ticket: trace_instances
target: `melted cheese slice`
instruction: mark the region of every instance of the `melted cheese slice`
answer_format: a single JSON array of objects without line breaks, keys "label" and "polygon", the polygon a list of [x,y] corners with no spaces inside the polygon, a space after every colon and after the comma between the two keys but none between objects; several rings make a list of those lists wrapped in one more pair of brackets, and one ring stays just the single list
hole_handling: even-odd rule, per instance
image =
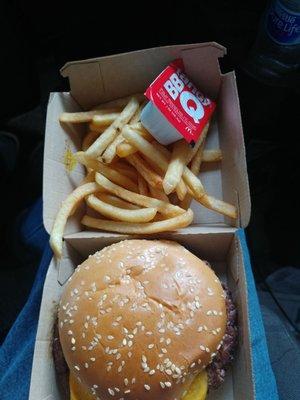
[{"label": "melted cheese slice", "polygon": [[181,400],[205,400],[206,398],[208,386],[207,375],[206,370],[204,370],[198,374],[193,381],[189,388],[187,392],[182,398]]}]

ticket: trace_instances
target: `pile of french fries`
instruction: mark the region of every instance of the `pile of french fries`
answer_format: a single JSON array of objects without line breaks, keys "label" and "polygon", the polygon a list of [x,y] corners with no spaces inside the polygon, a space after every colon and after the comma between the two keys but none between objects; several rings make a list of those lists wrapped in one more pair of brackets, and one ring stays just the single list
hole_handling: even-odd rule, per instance
[{"label": "pile of french fries", "polygon": [[188,226],[193,221],[193,211],[189,208],[192,198],[210,209],[232,218],[237,218],[237,212],[234,206],[217,199],[207,194],[198,176],[202,162],[216,162],[223,158],[220,150],[204,150],[205,139],[209,129],[209,123],[205,127],[200,139],[193,148],[183,139],[167,147],[160,145],[143,126],[140,121],[141,112],[145,104],[143,95],[139,94],[106,103],[87,112],[63,113],[60,117],[60,123],[88,123],[88,132],[82,141],[82,150],[75,154],[77,161],[86,167],[87,173],[85,179],[64,201],[57,215],[50,238],[51,247],[57,257],[61,257],[63,233],[68,217],[75,212],[80,202],[85,200],[87,207],[99,213],[99,219],[86,214],[81,221],[85,227],[108,231],[131,234],[149,234],[175,230]]}]

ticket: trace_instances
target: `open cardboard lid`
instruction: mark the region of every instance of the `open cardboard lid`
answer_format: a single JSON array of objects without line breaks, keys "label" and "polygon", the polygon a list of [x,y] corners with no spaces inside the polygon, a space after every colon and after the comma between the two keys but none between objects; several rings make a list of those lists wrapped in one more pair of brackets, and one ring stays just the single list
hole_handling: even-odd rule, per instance
[{"label": "open cardboard lid", "polygon": [[223,56],[227,50],[224,47],[214,42],[209,43],[167,46],[148,49],[91,59],[69,62],[60,70],[63,77],[68,77],[70,82],[71,94],[73,97],[83,109],[88,109],[98,104],[120,97],[126,96],[133,93],[144,92],[149,85],[166,66],[170,62],[179,57],[183,59],[186,69],[186,73],[191,79],[204,93],[213,98],[216,98],[220,86],[221,76],[218,62],[218,58]]},{"label": "open cardboard lid", "polygon": [[[66,151],[75,152],[80,148],[85,126],[62,126],[57,119],[62,111],[76,111],[90,108],[106,101],[144,91],[147,87],[169,62],[179,57],[183,59],[187,74],[196,85],[208,96],[218,101],[217,111],[207,139],[207,148],[221,148],[224,156],[221,167],[201,172],[201,179],[209,194],[236,205],[239,211],[239,219],[234,227],[227,218],[203,208],[197,203],[192,206],[195,215],[194,224],[189,229],[209,226],[222,227],[226,226],[233,230],[247,226],[250,216],[250,200],[243,135],[236,82],[234,72],[222,74],[219,67],[218,58],[226,54],[226,49],[215,42],[198,44],[168,46],[149,49],[92,59],[67,63],[61,70],[62,75],[69,78],[71,91],[67,93],[57,93],[51,94],[48,106],[45,141],[43,189],[44,211],[44,224],[47,231],[51,231],[55,217],[61,203],[72,190],[77,186],[84,176],[84,168],[78,164],[71,174],[65,170],[64,159]],[[70,234],[79,234],[83,229],[80,224],[80,211],[69,219],[65,232],[65,237]],[[103,231],[96,234],[102,235]]]}]

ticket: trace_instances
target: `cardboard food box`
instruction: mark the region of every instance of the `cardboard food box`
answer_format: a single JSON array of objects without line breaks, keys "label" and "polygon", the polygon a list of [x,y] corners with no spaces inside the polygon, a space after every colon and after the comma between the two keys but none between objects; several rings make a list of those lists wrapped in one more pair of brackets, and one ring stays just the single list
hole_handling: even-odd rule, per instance
[{"label": "cardboard food box", "polygon": [[[220,277],[228,282],[238,308],[239,318],[239,343],[236,358],[224,384],[216,391],[211,392],[208,399],[255,399],[252,372],[250,338],[248,319],[248,305],[245,273],[240,242],[236,234],[237,228],[247,226],[250,216],[250,202],[243,136],[236,83],[234,72],[221,74],[218,61],[225,53],[225,48],[215,43],[198,44],[162,47],[88,60],[67,63],[61,70],[62,75],[69,78],[71,89],[70,93],[53,93],[50,97],[47,116],[44,161],[44,186],[43,190],[44,212],[43,218],[46,230],[50,232],[57,212],[61,203],[84,177],[84,168],[77,164],[71,173],[66,162],[68,155],[80,149],[82,139],[86,128],[79,125],[61,125],[58,120],[61,113],[88,109],[103,102],[143,91],[163,69],[168,63],[177,58],[183,59],[187,75],[206,95],[217,101],[217,108],[207,140],[206,148],[222,148],[223,162],[216,166],[206,166],[201,172],[201,179],[208,193],[237,206],[239,218],[233,227],[232,221],[193,202],[194,224],[177,232],[154,235],[148,238],[164,238],[178,241],[200,257],[209,261]],[[58,262],[52,259],[44,286],[33,364],[29,400],[62,400],[57,387],[51,351],[52,330],[60,295],[67,279],[73,272],[75,267],[89,255],[108,245],[131,236],[105,232],[84,230],[79,221],[85,210],[83,205],[69,220],[65,232],[62,259]]]}]

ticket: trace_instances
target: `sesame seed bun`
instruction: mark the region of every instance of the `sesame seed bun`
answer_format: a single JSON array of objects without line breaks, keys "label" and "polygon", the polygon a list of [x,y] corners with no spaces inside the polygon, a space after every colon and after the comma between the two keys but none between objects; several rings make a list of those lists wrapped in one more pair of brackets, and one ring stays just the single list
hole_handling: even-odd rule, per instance
[{"label": "sesame seed bun", "polygon": [[146,240],[126,240],[105,248],[91,256],[77,268],[64,290],[61,300],[59,312],[59,331],[62,348],[71,373],[98,398],[102,400],[115,399],[137,400],[158,399],[163,400],[180,399],[195,375],[210,363],[219,347],[225,332],[227,318],[224,292],[219,280],[207,263],[201,260],[177,243],[168,241]]}]

